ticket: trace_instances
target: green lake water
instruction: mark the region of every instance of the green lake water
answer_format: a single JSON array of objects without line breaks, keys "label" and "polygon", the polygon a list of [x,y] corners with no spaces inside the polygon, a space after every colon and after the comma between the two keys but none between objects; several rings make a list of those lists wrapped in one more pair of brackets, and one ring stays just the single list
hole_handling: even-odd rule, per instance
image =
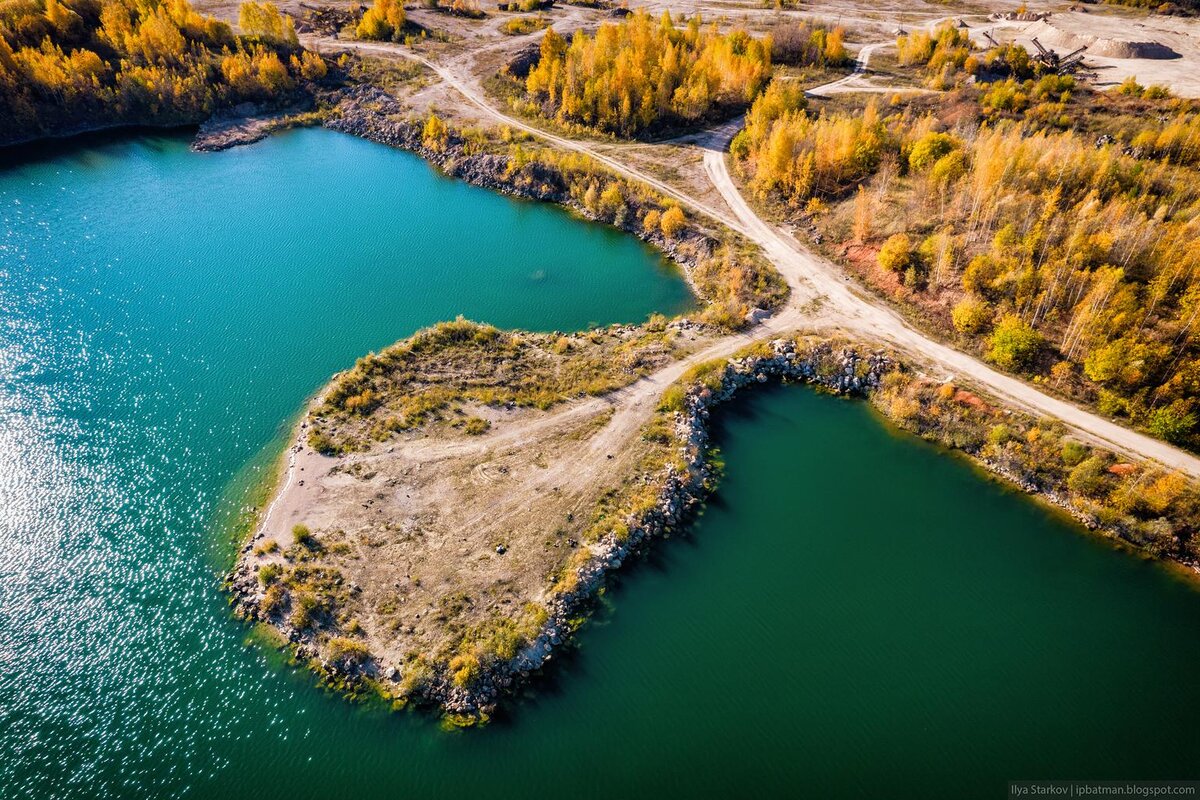
[{"label": "green lake water", "polygon": [[640,242],[546,206],[521,203],[441,178],[413,156],[327,131],[297,131],[223,154],[191,154],[178,136],[142,136],[19,152],[0,171],[0,797],[392,798],[495,797],[1002,797],[1009,778],[1195,778],[1200,771],[1200,593],[1165,570],[1103,544],[924,443],[891,432],[866,406],[791,387],[755,390],[719,414],[717,435],[728,470],[720,490],[686,536],[659,543],[621,575],[576,643],[507,713],[483,730],[447,733],[425,716],[351,704],[325,693],[230,618],[218,582],[229,553],[213,521],[230,486],[253,478],[311,392],[360,354],[457,313],[507,326],[566,330],[688,308],[684,282]]}]

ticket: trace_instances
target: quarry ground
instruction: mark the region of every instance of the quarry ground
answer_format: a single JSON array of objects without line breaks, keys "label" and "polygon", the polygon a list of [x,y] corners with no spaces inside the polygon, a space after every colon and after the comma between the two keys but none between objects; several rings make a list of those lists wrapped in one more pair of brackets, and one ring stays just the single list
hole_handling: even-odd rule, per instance
[{"label": "quarry ground", "polygon": [[[596,137],[569,136],[512,116],[485,90],[485,83],[518,51],[543,35],[504,36],[498,27],[513,15],[492,7],[484,20],[468,20],[413,7],[409,19],[447,34],[448,41],[398,45],[309,37],[305,43],[331,55],[340,51],[421,64],[423,77],[397,90],[397,96],[415,116],[434,111],[460,126],[503,124],[526,131],[558,147],[587,153],[623,175],[643,182],[757,243],[787,281],[793,294],[785,308],[749,332],[723,337],[681,331],[676,362],[607,396],[569,402],[549,411],[476,409],[492,426],[480,437],[443,425],[404,434],[369,451],[332,458],[314,453],[300,433],[292,447],[280,490],[261,517],[253,545],[289,547],[292,525],[305,524],[318,534],[324,550],[317,560],[338,567],[357,588],[351,602],[373,653],[394,664],[414,650],[435,651],[448,632],[541,600],[551,576],[575,549],[592,510],[616,487],[643,479],[638,466],[646,448],[640,434],[666,388],[692,366],[776,334],[804,330],[892,347],[933,376],[964,384],[1004,405],[1059,419],[1087,440],[1200,477],[1200,459],[1037,390],[915,329],[890,307],[858,289],[838,266],[811,251],[794,231],[765,220],[747,203],[729,170],[725,149],[739,121],[665,142],[627,143]],[[1200,96],[1200,22],[1085,6],[1087,13],[1066,12],[1066,3],[1032,9],[1056,12],[1047,22],[992,20],[989,13],[1014,10],[1015,3],[945,5],[918,3],[827,3],[784,12],[741,2],[641,3],[654,12],[701,12],[709,20],[762,32],[786,16],[834,20],[844,25],[862,63],[877,55],[883,64],[896,29],[930,25],[951,15],[966,22],[976,37],[989,30],[999,39],[1040,37],[1044,44],[1061,48],[1096,35],[1107,52],[1121,53],[1121,42],[1158,42],[1179,58],[1088,58],[1104,86],[1134,74],[1143,83],[1164,83],[1181,96]],[[912,88],[882,72],[832,76],[813,93],[890,92]],[[561,6],[545,13],[563,34],[612,20],[606,10]],[[202,9],[233,19],[235,3],[199,3]],[[258,551],[242,556],[251,567],[279,557]],[[287,1],[282,7],[298,16],[303,8]]]}]

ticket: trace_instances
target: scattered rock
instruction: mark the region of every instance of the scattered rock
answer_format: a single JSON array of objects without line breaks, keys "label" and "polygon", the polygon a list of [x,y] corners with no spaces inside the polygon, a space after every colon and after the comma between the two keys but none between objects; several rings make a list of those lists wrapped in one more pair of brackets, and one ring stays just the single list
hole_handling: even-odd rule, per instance
[{"label": "scattered rock", "polygon": [[289,117],[312,109],[312,100],[308,99],[286,108],[271,110],[264,106],[252,103],[243,103],[214,115],[201,124],[191,146],[193,151],[212,152],[256,142],[285,126]]}]

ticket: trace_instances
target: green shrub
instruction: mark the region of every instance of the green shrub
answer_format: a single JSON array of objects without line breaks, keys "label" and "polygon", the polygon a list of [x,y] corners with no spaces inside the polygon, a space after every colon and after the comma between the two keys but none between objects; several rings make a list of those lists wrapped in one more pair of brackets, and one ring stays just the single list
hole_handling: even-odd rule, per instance
[{"label": "green shrub", "polygon": [[478,657],[473,653],[462,653],[452,658],[448,665],[451,672],[452,681],[456,687],[467,687],[479,677],[482,667]]},{"label": "green shrub", "polygon": [[292,626],[298,630],[305,630],[313,626],[314,616],[320,606],[318,598],[310,592],[297,592],[293,598],[293,606],[289,621]]},{"label": "green shrub", "polygon": [[1079,464],[1089,453],[1090,449],[1081,443],[1072,440],[1068,440],[1063,443],[1061,451],[1061,457],[1064,464],[1073,467]]},{"label": "green shrub", "polygon": [[1145,424],[1146,429],[1154,436],[1173,443],[1183,443],[1189,438],[1197,423],[1197,418],[1195,414],[1187,410],[1187,406],[1182,403],[1173,403],[1172,405],[1155,409],[1148,414]]},{"label": "green shrub", "polygon": [[658,411],[671,412],[682,411],[684,407],[685,391],[683,386],[679,384],[675,384],[668,387],[664,393],[658,406]]},{"label": "green shrub", "polygon": [[936,161],[930,173],[932,179],[938,186],[947,186],[967,173],[967,162],[962,150],[955,150]]},{"label": "green shrub", "polygon": [[1129,76],[1117,87],[1117,92],[1123,95],[1137,97],[1143,96],[1144,88],[1139,84],[1134,76]]},{"label": "green shrub", "polygon": [[655,421],[650,423],[642,430],[642,440],[659,444],[669,444],[674,439],[670,424],[660,418]]},{"label": "green shrub", "polygon": [[314,427],[309,432],[307,439],[309,446],[315,451],[326,456],[336,455],[339,451],[339,447],[331,438],[318,428]]},{"label": "green shrub", "polygon": [[1031,364],[1042,346],[1043,337],[1027,323],[1015,314],[1006,314],[998,323],[989,341],[988,360],[1005,369],[1012,370],[1024,368]]},{"label": "green shrub", "polygon": [[915,172],[922,172],[929,168],[942,158],[960,147],[960,142],[949,134],[936,132],[930,132],[921,137],[914,145],[908,159],[909,166]]},{"label": "green shrub", "polygon": [[988,436],[988,441],[994,445],[1001,446],[1005,444],[1013,438],[1013,434],[1010,428],[1004,424],[997,424],[990,429]]},{"label": "green shrub", "polygon": [[1105,459],[1097,455],[1087,459],[1078,464],[1070,473],[1067,483],[1070,490],[1079,494],[1090,496],[1098,496],[1109,484],[1106,471],[1107,467]]},{"label": "green shrub", "polygon": [[257,555],[264,555],[275,552],[279,550],[279,545],[277,541],[273,539],[264,542],[254,548],[253,552]]},{"label": "green shrub", "polygon": [[292,532],[293,540],[295,544],[304,546],[310,548],[314,546],[316,542],[309,528],[302,524],[298,524],[293,527]]},{"label": "green shrub", "polygon": [[269,585],[273,583],[278,579],[282,572],[282,566],[277,563],[267,563],[259,567],[258,574],[258,578],[261,583],[265,585]]},{"label": "green shrub", "polygon": [[519,17],[510,19],[501,24],[500,31],[505,34],[514,36],[523,35],[546,28],[550,22],[540,15],[536,17]]},{"label": "green shrub", "polygon": [[1098,411],[1102,414],[1112,416],[1128,413],[1128,402],[1115,392],[1103,388],[1098,392],[1097,405]]},{"label": "green shrub", "polygon": [[464,432],[469,435],[481,435],[489,430],[491,426],[490,422],[479,417],[472,416],[468,418],[464,426]]},{"label": "green shrub", "polygon": [[990,85],[980,98],[980,105],[986,113],[992,113],[998,111],[1021,112],[1028,107],[1029,98],[1023,89],[1023,85],[1010,78]]},{"label": "green shrub", "polygon": [[287,593],[281,585],[277,584],[273,584],[266,589],[260,605],[261,611],[269,618],[274,616],[282,610],[287,598]]},{"label": "green shrub", "polygon": [[344,668],[362,666],[370,656],[367,646],[358,641],[344,637],[334,637],[329,640],[327,652],[328,660]]},{"label": "green shrub", "polygon": [[720,390],[724,383],[726,364],[725,359],[715,359],[697,365],[688,370],[681,379],[680,383],[685,386],[697,383],[702,383],[710,389],[714,391]]}]

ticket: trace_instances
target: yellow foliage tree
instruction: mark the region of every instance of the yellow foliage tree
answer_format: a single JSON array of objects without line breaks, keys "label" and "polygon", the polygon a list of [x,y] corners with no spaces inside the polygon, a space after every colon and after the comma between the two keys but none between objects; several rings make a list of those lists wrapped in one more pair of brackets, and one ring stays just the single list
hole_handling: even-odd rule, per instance
[{"label": "yellow foliage tree", "polygon": [[256,37],[261,40],[289,47],[297,47],[299,43],[293,20],[290,16],[282,14],[274,4],[269,2],[261,3],[251,1],[242,3],[239,9],[239,26],[245,34]]},{"label": "yellow foliage tree", "polygon": [[670,239],[676,238],[683,230],[686,226],[686,218],[683,212],[679,206],[672,206],[662,213],[660,220],[660,228],[664,236]]},{"label": "yellow foliage tree", "polygon": [[403,33],[406,23],[406,14],[402,3],[397,0],[375,0],[374,4],[366,11],[356,27],[356,35],[360,38],[370,40],[388,40],[399,41],[403,39]]},{"label": "yellow foliage tree", "polygon": [[324,76],[324,62],[314,54],[299,51],[292,21],[271,4],[245,3],[239,15],[246,37],[235,37],[228,24],[197,13],[186,0],[114,0],[82,5],[49,0],[44,4],[17,5],[0,16],[0,110],[0,145],[96,124],[133,123],[181,124],[199,122],[219,107],[247,100],[271,100],[294,91],[299,79],[314,80]]},{"label": "yellow foliage tree", "polygon": [[542,39],[539,62],[525,80],[527,96],[561,121],[577,123],[628,136],[662,122],[700,120],[717,108],[741,106],[751,101],[767,82],[770,74],[769,44],[738,30],[722,36],[714,27],[702,29],[699,17],[694,17],[685,29],[677,29],[667,13],[656,25],[648,14],[639,10],[622,23],[601,25],[592,37],[578,31],[569,44],[551,28]]},{"label": "yellow foliage tree", "polygon": [[426,147],[437,152],[443,152],[447,146],[449,131],[444,121],[435,114],[431,113],[426,122],[423,129],[422,143]]}]

